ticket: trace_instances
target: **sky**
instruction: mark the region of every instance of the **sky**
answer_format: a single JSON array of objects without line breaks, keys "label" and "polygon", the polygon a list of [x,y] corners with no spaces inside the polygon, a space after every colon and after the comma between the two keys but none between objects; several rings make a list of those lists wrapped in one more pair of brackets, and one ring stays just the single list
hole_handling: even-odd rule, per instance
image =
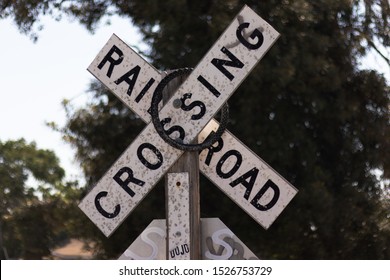
[{"label": "sky", "polygon": [[42,20],[44,28],[39,34],[38,42],[34,43],[28,36],[21,34],[11,20],[0,20],[0,118],[0,141],[14,140],[22,138],[29,142],[33,141],[37,143],[38,148],[53,150],[60,159],[60,164],[66,171],[68,179],[79,179],[82,173],[79,166],[74,159],[75,152],[70,145],[62,140],[60,133],[54,131],[46,125],[46,122],[55,122],[61,127],[66,122],[66,115],[61,102],[65,99],[71,100],[71,104],[77,107],[82,106],[87,100],[86,92],[90,81],[95,78],[86,69],[113,33],[117,35],[128,44],[142,46],[141,37],[128,19],[113,18],[110,26],[102,24],[93,35],[77,22],[72,22],[65,19],[58,22],[47,17]]},{"label": "sky", "polygon": [[[81,107],[87,100],[86,92],[90,81],[94,78],[86,69],[113,33],[130,45],[135,45],[145,50],[147,48],[142,42],[141,37],[128,19],[122,19],[118,17],[111,18],[111,25],[101,24],[93,35],[76,22],[72,22],[65,19],[59,22],[46,17],[41,21],[45,28],[38,33],[39,39],[35,44],[28,36],[21,34],[11,20],[0,20],[0,101],[0,141],[15,140],[23,137],[29,142],[36,141],[38,148],[53,150],[60,159],[60,164],[66,171],[68,179],[82,179],[81,170],[74,158],[75,152],[69,145],[63,141],[60,134],[54,131],[44,123],[49,122],[54,122],[61,126],[65,124],[66,118],[65,112],[61,104],[62,100],[66,99],[71,100],[72,106]],[[385,74],[390,82],[390,69],[379,56],[371,55],[362,61],[362,68],[374,68]]]}]

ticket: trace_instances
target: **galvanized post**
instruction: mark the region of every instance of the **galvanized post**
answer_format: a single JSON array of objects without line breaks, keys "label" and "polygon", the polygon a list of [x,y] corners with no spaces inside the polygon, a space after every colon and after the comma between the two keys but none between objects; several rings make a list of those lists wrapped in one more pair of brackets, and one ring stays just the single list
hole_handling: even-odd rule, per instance
[{"label": "galvanized post", "polygon": [[[186,151],[179,159],[168,171],[167,173],[180,173],[187,172],[189,175],[189,212],[190,222],[189,226],[190,238],[190,259],[197,260],[201,259],[201,246],[200,242],[201,230],[200,216],[199,171],[199,159],[198,152],[190,152]],[[187,77],[187,75],[183,75],[171,81],[165,88],[163,92],[163,102],[166,103],[180,85]],[[168,175],[165,176],[166,200],[166,204],[169,203],[168,192]],[[166,205],[166,210],[167,232],[169,224],[168,205]],[[169,252],[170,250],[168,242],[168,231],[167,234],[167,259],[169,259]]]}]

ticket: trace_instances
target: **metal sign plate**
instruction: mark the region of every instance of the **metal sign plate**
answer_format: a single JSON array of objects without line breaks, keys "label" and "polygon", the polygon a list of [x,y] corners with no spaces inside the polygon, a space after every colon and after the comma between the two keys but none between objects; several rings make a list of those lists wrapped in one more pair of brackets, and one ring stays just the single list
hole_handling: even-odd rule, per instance
[{"label": "metal sign plate", "polygon": [[[184,105],[179,108],[174,107],[173,102],[168,102],[160,112],[160,120],[169,120],[170,127],[181,127],[185,134],[183,138],[185,143],[191,143],[198,134],[253,68],[280,35],[273,28],[249,8],[245,6],[187,79],[176,92],[171,100],[185,99]],[[168,169],[180,156],[182,152],[171,147],[158,136],[153,125],[149,124],[129,147],[125,151],[82,201],[79,206],[107,237],[111,234],[149,192],[158,180],[165,174]],[[136,81],[136,73],[133,66],[121,76],[113,77],[114,69],[124,62],[123,55],[110,50],[97,65],[97,69],[104,69],[103,74],[114,81],[118,85],[125,83],[128,87],[126,94],[130,95],[131,89]]]},{"label": "metal sign plate", "polygon": [[[243,144],[228,131],[225,131],[220,140],[208,149],[202,151],[199,156],[201,172],[206,176],[229,197],[255,220],[266,229],[270,226],[296,194],[298,190],[294,187],[259,157]],[[218,129],[218,123],[213,119],[202,132],[199,136],[199,141],[203,141],[211,131]]]},{"label": "metal sign plate", "polygon": [[[213,161],[209,162],[206,159],[210,152],[208,149],[201,154],[200,171],[211,180],[214,184],[220,188],[232,199],[249,214],[261,225],[265,228],[268,228],[298,191],[292,186],[281,176],[271,168],[260,158],[253,152],[243,144],[227,130],[221,138],[224,151],[217,152],[212,156]],[[274,206],[267,211],[260,211],[250,202],[249,198],[245,199],[243,194],[246,190],[244,185],[238,184],[236,190],[229,185],[238,175],[227,178],[222,178],[217,172],[217,162],[227,151],[229,155],[233,151],[238,151],[244,160],[243,169],[245,165],[260,168],[266,166],[265,169],[272,173],[274,178],[273,182],[279,187],[281,193],[280,198]],[[121,53],[124,53],[124,60],[136,61],[136,66],[140,66],[142,73],[146,75],[144,80],[150,81],[155,80],[157,84],[163,75],[158,72],[154,67],[144,60],[129,47],[113,35],[88,69],[97,77],[102,76],[101,71],[106,69],[98,70],[99,61],[115,46],[120,46]],[[133,89],[133,99],[127,98],[120,98],[129,108],[136,112],[139,108],[143,108],[137,112],[146,123],[151,121],[150,115],[147,111],[150,104],[155,85],[152,84],[146,91],[144,87],[136,83]],[[200,134],[199,141],[203,141],[204,136],[206,135],[217,126],[217,122],[213,119]],[[112,87],[111,79],[101,79],[111,90],[116,91],[117,97],[124,94],[116,87]],[[255,188],[252,192],[252,196],[258,192],[259,185],[261,180],[256,178],[254,182]],[[236,160],[237,156],[231,155],[224,164],[225,169],[229,161]],[[137,96],[142,96],[142,99],[137,99],[143,101],[144,106],[140,106],[135,100]],[[262,178],[266,178],[268,172],[262,172],[257,175]],[[237,170],[237,174],[241,173]]]},{"label": "metal sign plate", "polygon": [[148,226],[125,251],[119,258],[119,260],[166,260],[166,219],[154,219]]},{"label": "metal sign plate", "polygon": [[[200,62],[191,73],[184,83],[178,89],[174,95],[164,108],[160,112],[160,120],[170,118],[170,127],[177,126],[182,127],[185,132],[184,143],[191,143],[251,71],[269,49],[279,37],[279,33],[253,11],[249,7],[245,6]],[[181,108],[182,110],[175,109],[172,103],[179,99],[183,100],[184,96],[191,96],[185,99],[184,104]]]},{"label": "metal sign plate", "polygon": [[[202,238],[201,242],[202,260],[240,260],[249,259],[254,260],[258,259],[256,255],[219,219],[217,218],[201,218]],[[157,219],[152,221],[144,231],[140,235],[126,250],[119,258],[119,260],[166,260],[166,220],[162,219]],[[178,255],[185,254],[187,250],[184,244],[176,249]]]},{"label": "metal sign plate", "polygon": [[152,94],[163,77],[159,71],[146,61],[136,52],[114,34],[111,37],[87,69],[92,74],[117,96],[120,100],[130,108],[147,123],[151,122],[151,117],[148,111],[151,105]]},{"label": "metal sign plate", "polygon": [[150,191],[157,181],[166,173],[169,168],[181,155],[182,151],[173,148],[162,140],[157,134],[152,124],[149,124],[117,160],[86,196],[79,205],[81,209],[96,225],[106,236],[110,235],[122,222]]}]

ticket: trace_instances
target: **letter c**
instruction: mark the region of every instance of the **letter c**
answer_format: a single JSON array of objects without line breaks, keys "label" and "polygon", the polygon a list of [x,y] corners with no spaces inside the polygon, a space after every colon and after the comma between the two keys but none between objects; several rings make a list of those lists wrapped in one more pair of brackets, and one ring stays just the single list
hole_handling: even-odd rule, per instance
[{"label": "letter c", "polygon": [[116,217],[120,212],[121,207],[120,206],[119,204],[115,206],[115,209],[113,213],[110,213],[103,209],[103,208],[100,203],[100,199],[107,196],[109,192],[103,191],[96,195],[94,202],[95,202],[95,206],[99,213],[100,213],[105,217],[111,219]]}]

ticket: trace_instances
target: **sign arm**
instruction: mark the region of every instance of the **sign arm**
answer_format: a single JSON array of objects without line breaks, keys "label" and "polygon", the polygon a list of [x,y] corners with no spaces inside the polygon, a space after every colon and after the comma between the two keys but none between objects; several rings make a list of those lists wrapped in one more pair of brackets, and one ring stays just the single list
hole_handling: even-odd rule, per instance
[{"label": "sign arm", "polygon": [[[182,155],[183,151],[173,148],[157,135],[156,129],[150,122],[150,110],[152,94],[162,79],[162,75],[117,37],[113,35],[88,68],[91,73],[105,85],[123,102],[149,124],[111,167],[81,202],[79,206],[84,212],[99,228],[108,237],[114,231],[151,190],[157,182]],[[199,133],[208,129],[209,125],[213,126],[212,118],[266,53],[279,36],[278,32],[248,7],[244,7],[199,63],[190,75],[176,91],[171,99],[161,110],[160,116],[168,130],[174,128],[182,133],[183,142],[188,144],[195,140]],[[264,227],[268,228],[297,192],[287,181],[274,171],[230,134],[226,131],[217,142],[222,145],[211,154],[209,148],[200,153],[200,170],[230,197]],[[177,99],[186,101],[188,105],[177,108],[174,103]],[[190,104],[201,108],[200,113],[193,114]]]}]

